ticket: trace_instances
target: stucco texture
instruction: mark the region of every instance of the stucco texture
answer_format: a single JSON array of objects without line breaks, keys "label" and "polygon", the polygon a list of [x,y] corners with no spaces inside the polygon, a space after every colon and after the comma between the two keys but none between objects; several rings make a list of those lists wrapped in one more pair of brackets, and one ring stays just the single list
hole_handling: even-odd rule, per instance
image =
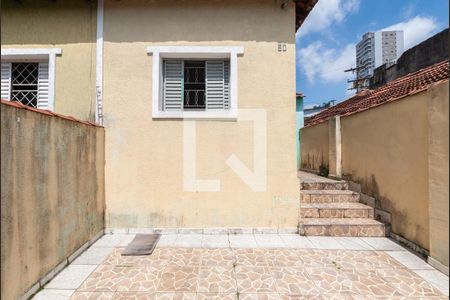
[{"label": "stucco texture", "polygon": [[301,140],[300,138],[301,160],[301,169],[314,170],[318,171],[321,165],[329,167],[329,122],[325,122],[315,126],[303,128],[300,130]]},{"label": "stucco texture", "polygon": [[[292,2],[286,9],[280,9],[280,3],[272,1],[135,1],[105,1],[104,122],[106,129],[106,179],[107,227],[118,228],[149,227],[180,227],[195,228],[218,227],[297,227],[298,192],[298,181],[296,177],[295,67],[295,37],[294,28],[295,10]],[[238,57],[238,108],[258,108],[267,110],[267,191],[254,192],[225,162],[233,153],[253,171],[253,124],[249,121],[197,121],[196,178],[221,180],[220,192],[185,192],[183,185],[183,120],[156,120],[151,118],[152,84],[152,57],[146,53],[146,47],[163,45],[220,46],[242,46],[245,54]],[[287,43],[287,52],[277,52],[277,42]]]},{"label": "stucco texture", "polygon": [[103,230],[104,226],[104,129],[10,106],[1,103],[1,299],[17,299],[41,278],[81,246]]},{"label": "stucco texture", "polygon": [[96,33],[96,1],[80,1],[76,0],[54,1],[39,0],[33,1],[22,1],[7,0],[2,2],[1,17],[1,48],[62,48],[62,55],[56,56],[55,79],[55,90],[54,111],[63,114],[72,116],[84,120],[95,121],[95,65]]},{"label": "stucco texture", "polygon": [[449,190],[449,122],[449,86],[448,82],[436,85],[429,89],[428,112],[428,135],[429,149],[428,158],[429,192],[430,252],[430,256],[437,260],[445,266],[449,267]]},{"label": "stucco texture", "polygon": [[375,197],[380,208],[392,213],[392,231],[420,245],[429,250],[428,180],[427,103],[427,92],[418,94],[359,113],[341,119],[342,137],[342,165],[343,173],[361,184],[363,192]]}]

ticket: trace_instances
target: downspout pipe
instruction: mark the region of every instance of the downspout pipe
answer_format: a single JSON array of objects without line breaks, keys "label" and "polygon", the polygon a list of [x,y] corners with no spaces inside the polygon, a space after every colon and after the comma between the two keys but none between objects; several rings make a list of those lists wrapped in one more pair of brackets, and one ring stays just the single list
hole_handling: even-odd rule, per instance
[{"label": "downspout pipe", "polygon": [[96,105],[95,116],[97,124],[103,125],[103,30],[104,8],[104,0],[97,0],[97,24],[96,47]]}]

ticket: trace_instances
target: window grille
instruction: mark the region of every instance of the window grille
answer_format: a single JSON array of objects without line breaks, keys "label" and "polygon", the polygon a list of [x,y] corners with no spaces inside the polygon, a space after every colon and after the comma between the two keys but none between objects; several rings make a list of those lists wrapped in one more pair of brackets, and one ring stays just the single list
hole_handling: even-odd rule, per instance
[{"label": "window grille", "polygon": [[205,75],[205,61],[184,61],[184,102],[183,106],[185,110],[196,109],[206,109],[206,101],[205,94],[206,90]]},{"label": "window grille", "polygon": [[21,102],[25,105],[41,109],[50,109],[49,96],[50,83],[49,78],[49,62],[34,62],[30,63],[20,62],[1,62],[1,99]]},{"label": "window grille", "polygon": [[38,103],[38,87],[39,67],[39,63],[12,63],[11,68],[11,101],[17,101],[22,103],[22,104],[36,108]]},{"label": "window grille", "polygon": [[163,84],[162,103],[163,110],[173,110],[177,111],[184,110],[186,111],[191,110],[220,110],[229,109],[229,99],[230,95],[229,86],[229,78],[230,74],[229,65],[229,61],[217,60],[197,61],[199,60],[165,60],[163,71]]}]

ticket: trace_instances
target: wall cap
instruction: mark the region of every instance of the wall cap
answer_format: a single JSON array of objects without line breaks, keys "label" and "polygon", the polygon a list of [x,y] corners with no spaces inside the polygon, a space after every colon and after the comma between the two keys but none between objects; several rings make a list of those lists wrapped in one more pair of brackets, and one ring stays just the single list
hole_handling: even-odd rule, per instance
[{"label": "wall cap", "polygon": [[47,110],[39,109],[27,106],[19,102],[15,101],[11,101],[4,99],[0,99],[0,103],[3,105],[6,105],[14,107],[20,109],[24,109],[38,113],[50,116],[58,117],[58,118],[67,120],[79,123],[86,125],[103,128],[104,127],[100,125],[92,122],[79,120],[71,116],[64,115],[53,112],[49,110]]}]

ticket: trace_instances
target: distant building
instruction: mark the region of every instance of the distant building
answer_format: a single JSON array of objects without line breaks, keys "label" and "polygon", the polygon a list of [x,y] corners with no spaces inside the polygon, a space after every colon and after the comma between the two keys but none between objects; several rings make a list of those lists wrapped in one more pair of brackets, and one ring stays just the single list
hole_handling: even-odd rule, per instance
[{"label": "distant building", "polygon": [[303,110],[304,118],[307,118],[313,116],[330,107],[335,105],[336,100],[330,100],[330,101],[323,103],[319,105],[318,104],[312,105],[308,105],[303,107]]},{"label": "distant building", "polygon": [[368,87],[372,89],[376,88],[407,74],[415,72],[421,69],[442,61],[448,59],[449,55],[449,28],[446,29],[411,48],[406,51],[397,59],[395,64],[383,64],[375,69],[372,77],[370,78]]},{"label": "distant building", "polygon": [[356,55],[357,79],[363,79],[371,77],[373,74],[374,69],[384,64],[394,63],[397,58],[403,53],[404,47],[404,42],[403,31],[379,31],[375,32],[368,32],[364,34],[361,41],[356,46]]}]

